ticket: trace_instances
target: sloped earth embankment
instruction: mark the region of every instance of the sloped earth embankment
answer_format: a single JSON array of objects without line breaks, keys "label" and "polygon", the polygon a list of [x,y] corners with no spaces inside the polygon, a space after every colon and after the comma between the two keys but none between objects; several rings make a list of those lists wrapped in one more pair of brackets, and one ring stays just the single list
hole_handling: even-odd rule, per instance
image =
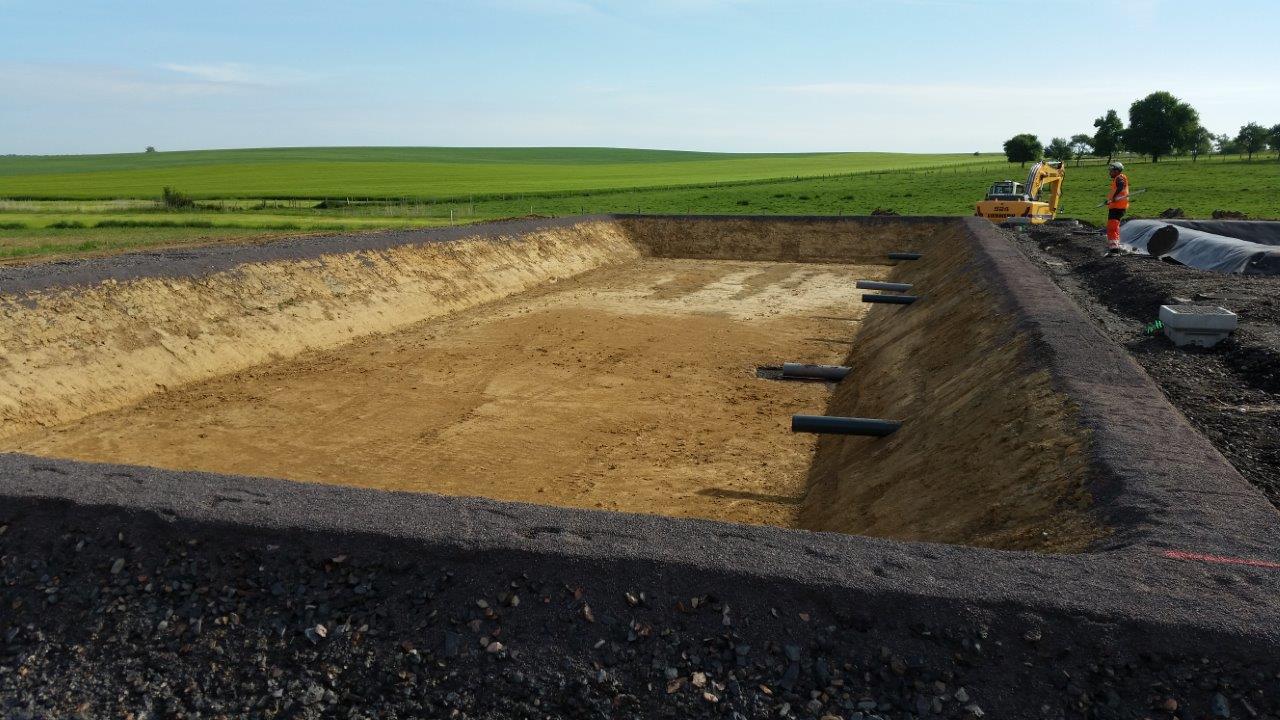
[{"label": "sloped earth embankment", "polygon": [[1014,321],[976,267],[963,227],[958,224],[931,232],[927,240],[912,239],[925,257],[895,265],[890,279],[909,283],[920,299],[910,305],[879,305],[859,326],[846,362],[855,374],[836,388],[827,409],[831,415],[884,418],[904,423],[890,438],[822,436],[810,469],[810,488],[800,514],[802,528],[1046,552],[1084,552],[1108,533],[1094,513],[1088,482],[1088,437],[1070,400],[1028,349],[1025,335],[1015,330]]}]

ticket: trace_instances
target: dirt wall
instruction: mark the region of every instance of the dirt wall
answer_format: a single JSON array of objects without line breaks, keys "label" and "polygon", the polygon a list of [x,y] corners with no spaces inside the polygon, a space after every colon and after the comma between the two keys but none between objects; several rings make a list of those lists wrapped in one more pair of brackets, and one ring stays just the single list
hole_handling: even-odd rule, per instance
[{"label": "dirt wall", "polygon": [[1091,501],[1086,487],[1088,439],[1068,398],[1053,388],[1048,373],[1035,364],[1022,337],[977,274],[961,223],[931,230],[917,245],[925,258],[896,265],[889,280],[912,283],[923,299],[909,306],[878,305],[863,319],[847,361],[855,372],[836,389],[827,414],[897,420],[904,426],[888,439],[823,436],[811,470],[811,487],[801,512],[802,528],[1003,548],[1069,552],[1083,550],[1103,532],[1088,511]]},{"label": "dirt wall", "polygon": [[907,245],[927,238],[952,222],[941,218],[778,218],[711,216],[694,218],[637,217],[619,219],[619,226],[651,256],[662,257],[819,263],[884,264],[887,252],[909,250]]},{"label": "dirt wall", "polygon": [[0,295],[0,438],[56,424],[134,402],[152,393],[313,349],[333,347],[355,339],[501,298],[603,266],[637,259],[641,252],[610,222],[590,222],[574,226],[543,228],[514,237],[461,239],[449,242],[427,242],[313,257],[251,262],[215,272],[181,277],[150,277]]}]

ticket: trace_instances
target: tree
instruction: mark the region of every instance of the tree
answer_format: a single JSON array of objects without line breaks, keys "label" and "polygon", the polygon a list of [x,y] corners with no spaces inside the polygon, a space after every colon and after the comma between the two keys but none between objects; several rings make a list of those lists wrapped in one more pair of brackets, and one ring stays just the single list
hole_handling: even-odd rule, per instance
[{"label": "tree", "polygon": [[1129,115],[1129,127],[1124,134],[1124,142],[1129,149],[1138,153],[1151,156],[1153,163],[1157,163],[1160,157],[1172,154],[1174,150],[1187,147],[1189,139],[1199,124],[1199,114],[1189,105],[1167,92],[1159,91],[1131,104]]},{"label": "tree", "polygon": [[1239,153],[1238,145],[1232,137],[1226,134],[1221,134],[1216,136],[1214,142],[1218,153],[1222,155],[1237,154]]},{"label": "tree", "polygon": [[1268,136],[1268,141],[1271,149],[1277,152],[1277,158],[1280,159],[1280,124],[1277,124],[1269,129]]},{"label": "tree", "polygon": [[1004,151],[1009,162],[1018,162],[1025,167],[1025,162],[1037,160],[1042,156],[1044,148],[1036,135],[1028,133],[1022,133],[1014,136],[1004,143]]},{"label": "tree", "polygon": [[1093,153],[1093,140],[1092,136],[1085,134],[1077,134],[1072,136],[1070,143],[1071,148],[1078,166],[1080,165],[1082,157]]},{"label": "tree", "polygon": [[1093,124],[1097,129],[1092,142],[1094,154],[1107,157],[1108,163],[1112,161],[1115,153],[1119,151],[1124,129],[1123,123],[1115,110],[1108,110],[1104,116],[1096,118]]},{"label": "tree", "polygon": [[1073,153],[1072,148],[1066,139],[1054,137],[1051,141],[1050,145],[1046,148],[1045,153],[1048,158],[1059,161],[1065,164],[1071,159]]},{"label": "tree", "polygon": [[1189,139],[1189,144],[1185,149],[1193,156],[1193,162],[1198,161],[1198,155],[1210,153],[1213,151],[1215,137],[1212,133],[1202,126],[1198,126]]},{"label": "tree", "polygon": [[155,147],[153,146],[147,146],[145,150],[146,153],[153,153],[157,152]]},{"label": "tree", "polygon": [[1268,137],[1268,129],[1256,123],[1250,123],[1241,127],[1235,140],[1241,152],[1247,153],[1250,162],[1254,153],[1260,152],[1266,148]]}]

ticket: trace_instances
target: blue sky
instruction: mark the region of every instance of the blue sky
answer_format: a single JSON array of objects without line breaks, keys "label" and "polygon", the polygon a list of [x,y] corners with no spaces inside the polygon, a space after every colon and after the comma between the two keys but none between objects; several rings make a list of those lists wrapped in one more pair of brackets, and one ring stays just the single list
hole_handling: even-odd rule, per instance
[{"label": "blue sky", "polygon": [[1143,0],[1023,2],[992,0],[499,0],[392,2],[77,2],[0,0],[0,154],[135,151],[148,144],[163,149],[319,145],[615,146],[736,151],[878,150],[927,152],[992,150],[1013,133],[1028,131],[1047,139],[1090,130],[1093,117],[1161,88],[1192,102],[1211,131],[1235,133],[1243,122],[1280,123],[1280,17],[1272,0]]}]

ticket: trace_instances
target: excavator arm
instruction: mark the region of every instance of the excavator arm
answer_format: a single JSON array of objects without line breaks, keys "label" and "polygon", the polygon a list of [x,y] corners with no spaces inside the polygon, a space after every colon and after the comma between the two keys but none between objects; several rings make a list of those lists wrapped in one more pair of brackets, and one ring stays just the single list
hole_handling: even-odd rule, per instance
[{"label": "excavator arm", "polygon": [[1040,200],[1042,191],[1048,189],[1051,197],[1047,200],[1049,213],[1055,216],[1059,208],[1063,181],[1065,173],[1061,162],[1041,161],[1034,164],[1028,174],[1026,185],[1030,197],[1034,200]]}]

